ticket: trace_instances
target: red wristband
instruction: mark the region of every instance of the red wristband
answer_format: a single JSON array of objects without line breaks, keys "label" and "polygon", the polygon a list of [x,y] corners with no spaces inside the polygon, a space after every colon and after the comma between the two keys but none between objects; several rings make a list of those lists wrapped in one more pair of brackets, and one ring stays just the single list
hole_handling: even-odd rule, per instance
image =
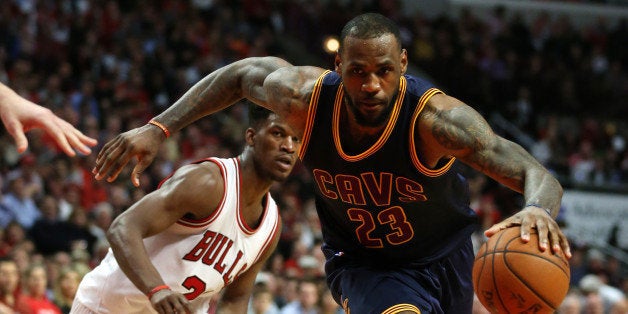
[{"label": "red wristband", "polygon": [[170,287],[167,285],[159,285],[150,290],[147,294],[148,299],[150,300],[153,295],[158,292],[166,289],[170,290]]},{"label": "red wristband", "polygon": [[162,130],[166,137],[167,138],[171,137],[170,136],[170,131],[162,124],[161,123],[154,120],[151,120],[147,123],[154,125],[158,127]]}]

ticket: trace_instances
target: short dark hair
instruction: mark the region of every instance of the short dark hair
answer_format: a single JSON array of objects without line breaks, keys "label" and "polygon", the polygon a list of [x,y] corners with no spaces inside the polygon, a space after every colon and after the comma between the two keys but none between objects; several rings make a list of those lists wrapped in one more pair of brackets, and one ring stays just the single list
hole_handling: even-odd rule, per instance
[{"label": "short dark hair", "polygon": [[0,264],[3,263],[8,263],[17,265],[17,262],[15,260],[8,256],[3,256],[1,257],[0,258]]},{"label": "short dark hair", "polygon": [[340,35],[340,40],[341,44],[340,49],[342,49],[342,44],[347,37],[352,37],[362,39],[369,39],[379,37],[387,34],[391,34],[395,37],[401,48],[401,37],[399,28],[393,21],[382,15],[377,13],[366,13],[357,16],[345,24]]},{"label": "short dark hair", "polygon": [[268,119],[273,112],[261,106],[249,102],[248,114],[249,126],[257,129],[261,127]]}]

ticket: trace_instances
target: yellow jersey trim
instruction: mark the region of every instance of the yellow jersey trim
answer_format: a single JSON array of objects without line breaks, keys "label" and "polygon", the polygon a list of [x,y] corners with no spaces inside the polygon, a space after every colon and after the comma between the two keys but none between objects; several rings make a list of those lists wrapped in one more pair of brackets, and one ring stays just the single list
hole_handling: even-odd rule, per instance
[{"label": "yellow jersey trim", "polygon": [[335,145],[340,156],[345,160],[351,162],[359,161],[368,157],[379,150],[386,142],[393,130],[396,124],[406,91],[406,80],[403,76],[400,78],[399,91],[398,96],[396,100],[387,125],[377,141],[372,146],[362,153],[355,155],[350,155],[344,152],[341,144],[340,135],[340,122],[341,110],[343,102],[344,94],[343,84],[341,83],[338,89],[334,106],[332,131]]},{"label": "yellow jersey trim", "polygon": [[441,175],[445,173],[450,169],[456,159],[452,156],[447,163],[443,166],[439,168],[435,169],[431,169],[427,167],[422,163],[418,157],[415,139],[415,133],[416,122],[420,113],[424,108],[426,104],[433,95],[443,92],[435,88],[431,88],[423,94],[419,101],[411,120],[410,149],[410,153],[413,164],[420,172],[427,176],[432,177],[436,177]]},{"label": "yellow jersey trim", "polygon": [[395,314],[404,311],[410,311],[417,314],[420,314],[421,312],[418,307],[415,306],[411,304],[397,304],[383,311],[382,314]]},{"label": "yellow jersey trim", "polygon": [[302,160],[306,151],[309,141],[314,123],[318,103],[322,87],[322,80],[331,70],[327,70],[321,74],[317,80],[313,88],[312,94],[309,105],[306,119],[306,123],[303,135],[302,140],[301,146],[298,153],[298,157]]}]

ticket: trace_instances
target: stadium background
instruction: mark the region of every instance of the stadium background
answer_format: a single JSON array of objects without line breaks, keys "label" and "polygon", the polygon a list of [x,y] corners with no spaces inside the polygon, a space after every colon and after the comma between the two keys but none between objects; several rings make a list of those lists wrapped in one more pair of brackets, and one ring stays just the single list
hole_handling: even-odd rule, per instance
[{"label": "stadium background", "polygon": [[[31,101],[47,107],[103,144],[117,134],[143,124],[166,108],[206,74],[223,65],[248,56],[278,55],[297,65],[316,65],[331,69],[333,57],[322,48],[325,40],[338,33],[344,23],[359,12],[377,11],[390,17],[402,27],[403,44],[409,53],[411,74],[426,75],[445,91],[479,110],[498,133],[521,144],[557,176],[567,191],[559,219],[571,239],[575,257],[571,260],[573,292],[585,307],[600,292],[598,278],[624,295],[628,292],[628,132],[628,1],[489,1],[455,0],[391,1],[207,0],[173,1],[3,0],[0,6],[0,80]],[[178,166],[206,156],[230,156],[240,153],[247,106],[241,104],[199,121],[169,139],[151,167],[142,176],[140,190],[131,186],[127,171],[113,183],[95,181],[90,173],[100,145],[92,155],[67,158],[44,133],[29,132],[29,152],[19,156],[4,129],[0,135],[0,256],[16,259],[22,270],[40,262],[47,266],[49,297],[55,301],[59,276],[70,268],[81,274],[98,264],[108,246],[103,234],[111,220]],[[284,228],[278,252],[258,280],[272,293],[278,307],[296,298],[299,279],[321,281],[323,258],[319,250],[320,232],[311,193],[313,187],[305,170],[298,165],[289,181],[272,190],[282,209]],[[481,216],[483,229],[519,209],[523,202],[518,195],[470,169],[464,169],[471,184],[472,206]],[[29,214],[11,216],[8,206]],[[480,229],[475,237],[476,245],[485,240]],[[605,301],[609,313],[612,301]]]}]

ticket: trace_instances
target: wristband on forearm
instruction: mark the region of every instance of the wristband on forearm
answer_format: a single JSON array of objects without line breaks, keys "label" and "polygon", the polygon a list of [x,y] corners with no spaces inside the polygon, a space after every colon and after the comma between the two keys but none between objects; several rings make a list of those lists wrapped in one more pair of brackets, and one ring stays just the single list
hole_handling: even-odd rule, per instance
[{"label": "wristband on forearm", "polygon": [[151,120],[147,123],[156,126],[162,130],[166,137],[167,138],[169,138],[171,134],[167,127],[163,125],[163,124],[159,122],[154,120]]},{"label": "wristband on forearm", "polygon": [[533,203],[528,203],[530,204],[526,204],[525,207],[536,207],[544,210],[547,214],[551,216],[551,210],[544,207],[539,204]]},{"label": "wristband on forearm", "polygon": [[166,289],[170,290],[170,287],[167,285],[160,285],[158,286],[157,286],[152,289],[146,294],[149,300],[151,299],[154,294],[162,290],[166,290]]}]

